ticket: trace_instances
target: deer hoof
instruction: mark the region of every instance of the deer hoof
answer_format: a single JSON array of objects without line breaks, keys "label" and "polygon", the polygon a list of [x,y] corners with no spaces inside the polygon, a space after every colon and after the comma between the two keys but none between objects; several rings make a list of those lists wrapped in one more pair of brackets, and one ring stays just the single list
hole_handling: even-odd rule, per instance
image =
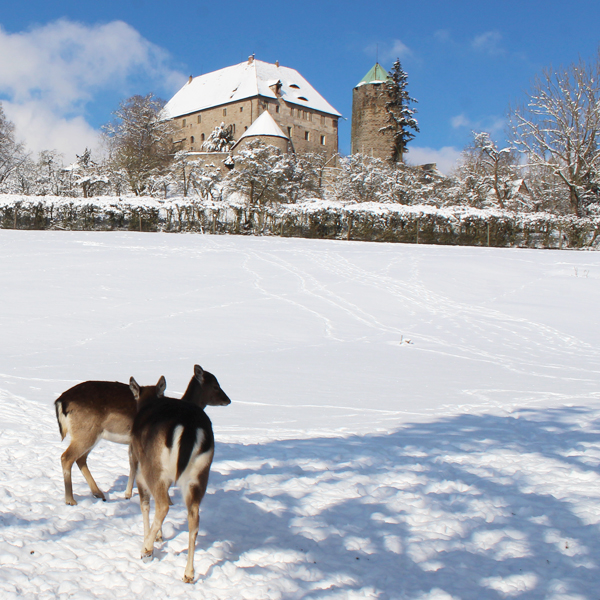
[{"label": "deer hoof", "polygon": [[73,499],[66,499],[65,501],[67,505],[69,505],[73,506],[77,505],[77,502]]},{"label": "deer hoof", "polygon": [[192,576],[184,575],[183,580],[183,582],[188,583],[193,583],[194,578],[193,574]]},{"label": "deer hoof", "polygon": [[152,561],[153,555],[153,551],[148,552],[144,552],[143,550],[141,557],[141,558],[144,563],[148,563]]}]

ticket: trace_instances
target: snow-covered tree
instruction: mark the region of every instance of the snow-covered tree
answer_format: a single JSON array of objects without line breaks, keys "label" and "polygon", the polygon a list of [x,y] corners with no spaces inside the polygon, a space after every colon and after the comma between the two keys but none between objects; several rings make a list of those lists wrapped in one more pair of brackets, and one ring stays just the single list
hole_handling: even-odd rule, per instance
[{"label": "snow-covered tree", "polygon": [[385,105],[388,124],[380,129],[381,133],[391,132],[393,140],[393,147],[391,161],[395,163],[404,161],[403,157],[406,152],[407,145],[419,131],[418,122],[414,117],[416,110],[411,108],[411,104],[418,101],[411,97],[407,89],[408,79],[406,72],[402,68],[400,62],[397,58],[389,74],[389,78],[386,83],[386,91],[389,98]]},{"label": "snow-covered tree", "polygon": [[231,170],[225,181],[225,188],[228,193],[236,192],[246,197],[249,207],[260,206],[272,203],[285,201],[285,194],[282,184],[284,177],[284,166],[282,162],[282,152],[274,146],[265,144],[259,140],[253,140],[241,149],[235,158],[235,168]]},{"label": "snow-covered tree", "polygon": [[194,192],[203,199],[214,201],[218,201],[222,200],[223,186],[223,174],[221,168],[212,163],[206,164],[199,161],[193,161],[189,166],[189,173],[188,177],[189,183]]},{"label": "snow-covered tree", "polygon": [[500,208],[513,208],[518,206],[518,199],[515,195],[515,189],[517,182],[522,181],[521,167],[518,163],[518,154],[511,147],[499,148],[487,132],[478,132],[472,131],[472,143],[466,147],[462,154],[462,160],[456,171],[456,175],[465,183],[469,204],[479,207],[490,206],[496,206]]},{"label": "snow-covered tree", "polygon": [[16,142],[14,132],[14,124],[7,119],[0,102],[0,189],[4,188],[12,174],[26,161],[27,157],[22,145]]},{"label": "snow-covered tree", "polygon": [[539,173],[549,174],[563,187],[568,195],[570,210],[578,216],[585,215],[588,205],[599,203],[598,175],[600,171],[600,56],[591,64],[582,60],[562,69],[547,69],[534,79],[524,103],[511,108],[510,115],[513,145],[526,155],[530,166]]},{"label": "snow-covered tree", "polygon": [[378,202],[387,187],[389,170],[389,165],[383,160],[359,154],[353,154],[340,160],[340,166],[332,183],[332,190],[333,196],[337,201],[354,202]]},{"label": "snow-covered tree", "polygon": [[72,184],[80,187],[83,197],[86,198],[96,194],[100,194],[104,188],[108,185],[108,179],[102,166],[97,162],[92,159],[91,150],[86,148],[81,155],[76,155],[77,159],[76,162],[65,168],[64,171],[70,173],[72,180]]},{"label": "snow-covered tree", "polygon": [[206,152],[229,152],[233,146],[235,142],[233,135],[233,129],[231,125],[227,125],[223,122],[213,130],[202,146],[202,150]]},{"label": "snow-covered tree", "polygon": [[173,125],[171,121],[161,120],[160,112],[165,103],[151,93],[146,96],[137,95],[124,100],[113,114],[115,119],[103,127],[105,137],[109,151],[109,166],[113,172],[120,172],[125,175],[129,186],[135,195],[141,195],[146,188],[149,178],[164,171],[168,168],[172,159],[173,133]]}]

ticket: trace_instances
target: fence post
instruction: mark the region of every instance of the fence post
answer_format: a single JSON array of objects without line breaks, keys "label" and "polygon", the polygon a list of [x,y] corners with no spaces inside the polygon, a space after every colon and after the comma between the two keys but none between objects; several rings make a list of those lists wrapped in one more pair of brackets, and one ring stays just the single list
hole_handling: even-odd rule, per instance
[{"label": "fence post", "polygon": [[417,217],[416,226],[416,243],[419,244],[419,237],[420,221],[420,217]]}]

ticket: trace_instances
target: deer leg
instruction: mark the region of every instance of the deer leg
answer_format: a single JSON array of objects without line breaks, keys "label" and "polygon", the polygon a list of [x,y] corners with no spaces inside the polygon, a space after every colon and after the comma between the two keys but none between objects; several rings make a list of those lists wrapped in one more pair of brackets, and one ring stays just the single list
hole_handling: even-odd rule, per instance
[{"label": "deer leg", "polygon": [[[152,556],[155,542],[160,531],[160,539],[162,539],[162,524],[169,510],[168,493],[168,486],[162,482],[159,482],[154,486],[153,495],[155,502],[155,513],[152,525],[145,534],[144,544],[142,550],[142,559],[149,560]],[[139,490],[139,482],[138,487]]]},{"label": "deer leg", "polygon": [[96,483],[91,474],[87,465],[87,458],[89,451],[76,460],[78,466],[80,470],[87,482],[91,490],[94,497],[102,499],[103,501],[107,501],[102,491],[98,487]]},{"label": "deer leg", "polygon": [[[84,455],[88,454],[95,444],[95,440],[81,441],[83,440],[71,440],[71,443],[61,457],[61,462],[63,473],[65,489],[65,502],[69,505],[76,505],[77,503],[73,497],[72,482],[72,467],[74,462]],[[86,466],[87,473],[91,476]],[[84,472],[84,477],[86,476]],[[96,485],[94,481],[94,486]]]},{"label": "deer leg", "polygon": [[138,461],[134,456],[130,445],[129,450],[129,457],[130,471],[127,486],[125,493],[125,499],[130,499],[132,496],[134,483],[137,471]]},{"label": "deer leg", "polygon": [[199,507],[207,488],[209,471],[208,469],[201,473],[197,484],[189,486],[186,495],[186,503],[188,510],[188,524],[189,532],[188,555],[183,581],[187,583],[192,583],[194,579],[194,558],[196,542],[199,525]]}]

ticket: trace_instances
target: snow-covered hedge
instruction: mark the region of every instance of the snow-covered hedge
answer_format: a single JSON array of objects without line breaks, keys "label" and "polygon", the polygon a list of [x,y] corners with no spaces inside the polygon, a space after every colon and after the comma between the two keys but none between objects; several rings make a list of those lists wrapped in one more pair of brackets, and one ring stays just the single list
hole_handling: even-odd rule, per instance
[{"label": "snow-covered hedge", "polygon": [[77,199],[54,196],[34,196],[0,195],[0,227],[5,228],[30,229],[119,230],[220,233],[415,243],[517,247],[562,248],[597,248],[600,217],[580,218],[542,213],[525,213],[458,206],[439,208],[428,205],[406,205],[387,203],[346,203],[331,201],[313,200],[292,204],[249,208],[239,197],[231,196],[226,201],[218,202],[187,198],[158,199],[127,197],[102,197]]}]

